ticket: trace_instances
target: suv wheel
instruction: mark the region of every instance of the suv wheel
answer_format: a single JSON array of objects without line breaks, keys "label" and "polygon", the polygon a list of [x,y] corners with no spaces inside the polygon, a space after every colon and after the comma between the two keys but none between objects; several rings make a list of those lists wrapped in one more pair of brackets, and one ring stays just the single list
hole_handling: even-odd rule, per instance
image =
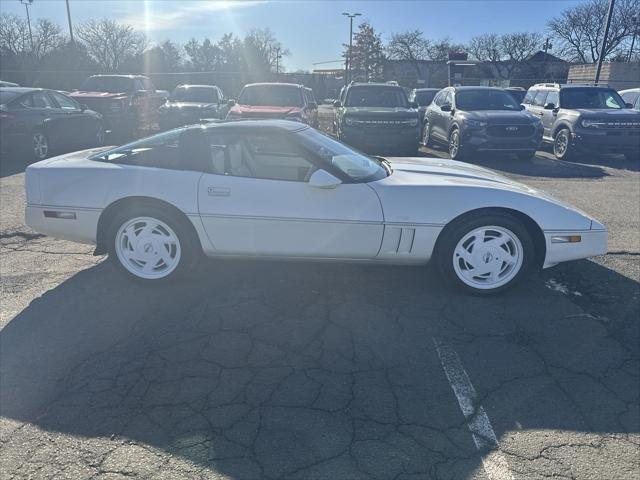
[{"label": "suv wheel", "polygon": [[425,146],[426,147],[430,147],[432,146],[432,142],[430,136],[430,130],[429,123],[425,122],[422,130],[422,134],[421,145]]},{"label": "suv wheel", "polygon": [[468,152],[466,152],[464,147],[461,142],[459,130],[458,128],[454,128],[449,134],[448,149],[450,155],[452,159],[461,161],[468,157]]},{"label": "suv wheel", "polygon": [[554,138],[553,146],[553,150],[554,154],[558,159],[563,160],[570,160],[574,156],[574,152],[575,148],[571,142],[571,131],[567,128],[561,128],[556,134]]}]

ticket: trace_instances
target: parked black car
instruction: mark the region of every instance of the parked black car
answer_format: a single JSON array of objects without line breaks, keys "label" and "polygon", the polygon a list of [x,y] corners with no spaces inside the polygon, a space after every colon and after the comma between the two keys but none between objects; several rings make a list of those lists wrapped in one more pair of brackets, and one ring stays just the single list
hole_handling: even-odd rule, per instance
[{"label": "parked black car", "polygon": [[164,130],[180,126],[196,123],[203,119],[223,119],[226,115],[228,109],[222,91],[219,87],[211,85],[179,85],[173,91],[167,100],[159,109],[159,125],[161,130]]},{"label": "parked black car", "polygon": [[408,97],[408,100],[417,104],[418,106],[418,117],[422,125],[423,124],[427,106],[431,104],[435,96],[440,90],[439,88],[422,88],[418,89],[412,89]]},{"label": "parked black car", "polygon": [[637,159],[640,154],[640,112],[633,110],[631,104],[627,105],[614,89],[603,86],[577,85],[566,85],[546,83],[532,86],[527,93],[523,103],[528,110],[541,118],[544,126],[544,140],[552,144],[555,156],[560,159],[570,159],[578,154],[607,153],[623,153],[628,159]]},{"label": "parked black car", "polygon": [[373,83],[350,83],[341,95],[344,101],[337,100],[334,104],[336,110],[334,130],[339,140],[365,151],[380,153],[389,150],[408,155],[417,155],[420,127],[417,110],[417,104],[409,102],[403,88],[396,85]]},{"label": "parked black car", "polygon": [[42,160],[55,151],[69,150],[80,147],[101,146],[104,142],[105,135],[102,116],[58,91],[42,89],[18,87],[0,87],[0,144],[4,150],[26,149],[34,160]]},{"label": "parked black car", "polygon": [[446,144],[453,159],[460,160],[480,151],[494,151],[514,153],[521,159],[528,159],[534,156],[542,140],[542,125],[539,119],[524,110],[507,91],[499,88],[485,87],[449,87],[442,90],[426,110],[423,143],[427,145],[434,141]]}]

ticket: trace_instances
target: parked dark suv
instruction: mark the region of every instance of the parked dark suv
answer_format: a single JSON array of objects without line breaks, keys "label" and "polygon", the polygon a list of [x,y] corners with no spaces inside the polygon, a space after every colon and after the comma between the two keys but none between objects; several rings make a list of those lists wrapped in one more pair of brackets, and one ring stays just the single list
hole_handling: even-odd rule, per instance
[{"label": "parked dark suv", "polygon": [[372,152],[393,151],[408,155],[417,155],[420,127],[417,110],[417,104],[409,102],[403,87],[394,85],[375,83],[350,83],[341,94],[342,101],[338,100],[334,103],[336,110],[334,129],[338,139],[362,150]]},{"label": "parked dark suv", "polygon": [[446,144],[453,159],[460,160],[479,151],[496,151],[514,153],[521,159],[528,159],[534,156],[542,140],[542,125],[539,119],[527,112],[518,104],[511,94],[500,88],[482,87],[449,87],[442,90],[427,109],[424,122],[423,144],[428,145],[434,141]]},{"label": "parked dark suv", "polygon": [[536,84],[529,89],[523,103],[528,110],[541,118],[544,126],[544,141],[552,143],[555,156],[560,159],[570,159],[580,153],[623,153],[628,159],[637,159],[640,153],[640,112],[631,109],[614,89],[602,86],[545,84]]},{"label": "parked dark suv", "polygon": [[196,123],[203,119],[222,119],[226,116],[227,108],[226,102],[224,102],[223,92],[219,87],[212,85],[179,85],[173,91],[164,105],[160,106],[159,111],[160,116],[159,121],[160,129],[163,130],[189,124]]}]

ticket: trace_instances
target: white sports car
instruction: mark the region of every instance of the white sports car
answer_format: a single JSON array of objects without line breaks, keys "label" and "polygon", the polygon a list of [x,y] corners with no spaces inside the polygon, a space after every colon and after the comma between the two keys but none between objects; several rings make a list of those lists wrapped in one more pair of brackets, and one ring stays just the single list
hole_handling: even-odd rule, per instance
[{"label": "white sports car", "polygon": [[97,245],[96,254],[108,253],[122,272],[151,283],[176,278],[192,269],[200,255],[363,261],[396,264],[425,264],[432,258],[445,278],[463,288],[480,294],[501,291],[516,282],[527,270],[606,253],[607,229],[588,215],[541,192],[482,168],[454,161],[424,158],[383,158],[367,156],[311,128],[291,121],[258,120],[185,127],[156,135],[120,147],[83,151],[55,157],[29,166],[26,173],[26,222],[36,231],[64,239]]}]

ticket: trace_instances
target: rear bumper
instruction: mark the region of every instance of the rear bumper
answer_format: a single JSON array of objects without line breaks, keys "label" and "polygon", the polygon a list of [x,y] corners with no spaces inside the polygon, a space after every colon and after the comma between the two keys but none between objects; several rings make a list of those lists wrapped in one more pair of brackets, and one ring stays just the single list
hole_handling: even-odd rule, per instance
[{"label": "rear bumper", "polygon": [[[27,205],[25,211],[25,223],[36,232],[48,235],[57,238],[81,243],[92,244],[96,244],[97,229],[98,221],[102,211],[101,209],[90,209],[74,207]],[[54,218],[55,213],[74,218]]]},{"label": "rear bumper", "polygon": [[[546,247],[546,254],[543,268],[549,268],[561,262],[587,258],[607,254],[607,248],[608,234],[607,230],[587,230],[589,231],[544,232]],[[559,237],[568,237],[566,236],[578,235],[582,238],[580,242],[572,243],[562,243],[557,241]]]}]

